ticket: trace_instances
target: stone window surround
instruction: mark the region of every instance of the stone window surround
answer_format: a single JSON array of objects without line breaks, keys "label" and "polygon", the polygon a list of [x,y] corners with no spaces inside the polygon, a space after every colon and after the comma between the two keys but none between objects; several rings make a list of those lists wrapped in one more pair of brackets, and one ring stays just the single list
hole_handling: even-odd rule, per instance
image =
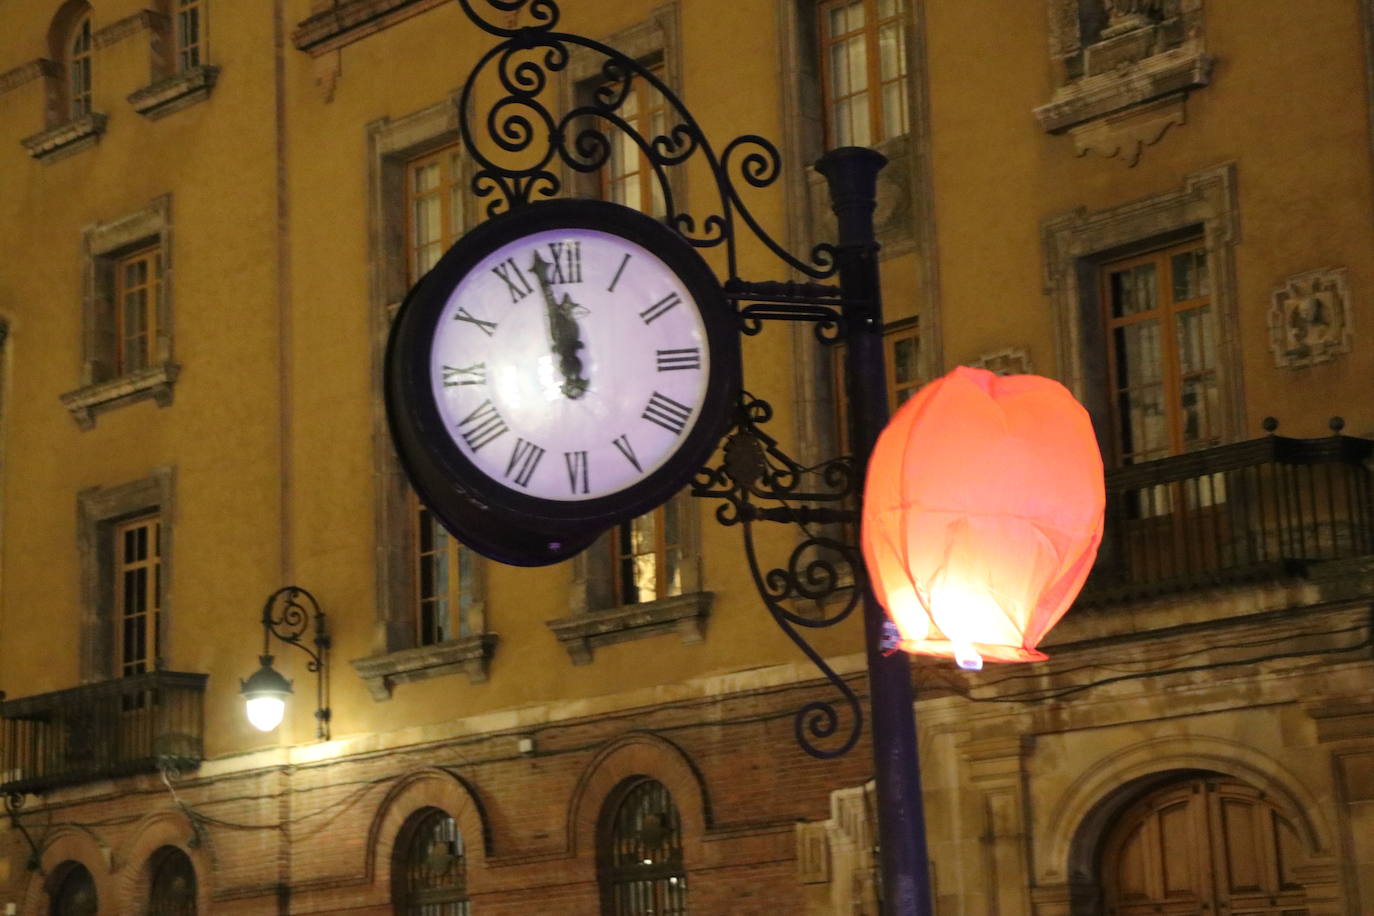
[{"label": "stone window surround", "polygon": [[[82,239],[82,361],[81,386],[59,397],[83,431],[93,428],[97,413],[150,398],[163,408],[172,404],[172,389],[180,368],[172,359],[173,276],[171,194],[164,194],[154,199],[146,208],[108,223],[99,223],[86,227]],[[105,330],[99,324],[114,314],[112,268],[120,257],[152,244],[159,247],[162,260],[162,295],[157,318],[157,334],[150,366],[118,376],[111,376],[110,355],[101,351],[101,338]]]},{"label": "stone window surround", "polygon": [[[114,555],[112,533],[119,522],[143,514],[158,512],[161,524],[161,582],[162,594],[158,642],[165,657],[169,648],[169,627],[174,601],[173,553],[175,516],[174,505],[175,470],[170,465],[154,469],[147,477],[114,486],[85,488],[77,493],[77,547],[81,580],[80,675],[82,684],[111,679],[116,676],[112,655],[114,643],[114,595],[112,590]],[[161,657],[153,661],[158,668],[164,663]]]},{"label": "stone window surround", "polygon": [[[1155,39],[1156,25],[1085,44],[1081,35],[1080,6],[1084,0],[1048,0],[1050,51],[1059,84],[1050,101],[1033,111],[1042,129],[1052,134],[1080,129],[1099,119],[1161,99],[1174,99],[1180,102],[1187,92],[1209,85],[1213,60],[1206,54],[1203,33],[1202,0],[1180,0],[1177,27],[1181,32],[1180,44],[1155,53],[1145,46]],[[1080,75],[1070,63],[1091,55],[1095,49],[1100,56],[1111,52],[1117,58],[1102,65],[1099,73],[1085,67],[1086,75]],[[1159,132],[1144,144],[1156,143],[1168,125],[1145,125],[1152,132]],[[1079,144],[1085,149],[1101,145],[1101,138],[1091,137]],[[1181,109],[1168,115],[1168,123],[1183,123]]]},{"label": "stone window surround", "polygon": [[386,419],[382,383],[385,347],[395,312],[407,292],[405,188],[406,167],[410,161],[459,140],[455,91],[442,101],[396,119],[384,117],[367,125],[369,201],[369,285],[372,367],[371,406],[375,476],[376,631],[371,655],[350,661],[376,701],[388,700],[395,685],[464,672],[472,684],[484,683],[499,640],[496,634],[486,631],[484,559],[474,561],[470,623],[474,635],[425,646],[416,646],[413,605],[416,586],[409,484],[394,452]]},{"label": "stone window surround", "polygon": [[1229,162],[1187,175],[1179,188],[1100,211],[1076,210],[1047,219],[1041,226],[1043,284],[1053,312],[1057,363],[1062,381],[1087,408],[1101,437],[1111,428],[1111,413],[1104,388],[1106,348],[1098,284],[1101,263],[1201,233],[1208,254],[1213,294],[1214,321],[1218,336],[1219,382],[1222,392],[1222,440],[1235,441],[1243,437],[1246,428],[1234,248],[1241,241],[1235,164]]}]

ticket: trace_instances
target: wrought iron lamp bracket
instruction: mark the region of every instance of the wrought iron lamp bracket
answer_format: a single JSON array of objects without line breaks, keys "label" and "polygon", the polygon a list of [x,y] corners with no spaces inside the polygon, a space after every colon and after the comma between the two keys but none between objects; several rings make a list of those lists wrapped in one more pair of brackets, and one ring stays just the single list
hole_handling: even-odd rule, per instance
[{"label": "wrought iron lamp bracket", "polygon": [[6,794],[4,802],[6,812],[9,814],[13,827],[21,833],[30,849],[30,855],[25,866],[31,871],[37,871],[40,875],[44,875],[41,865],[41,855],[38,846],[30,833],[19,817],[19,813],[25,805],[26,799],[23,793],[13,792]]},{"label": "wrought iron lamp bracket", "polygon": [[[314,596],[302,587],[286,586],[272,593],[266,600],[262,614],[263,636],[263,657],[270,657],[270,640],[273,635],[280,641],[298,648],[308,656],[307,671],[316,674],[317,686],[317,737],[328,740],[331,714],[329,703],[328,653],[333,641],[327,630],[324,614]],[[313,621],[313,648],[303,640]]]}]

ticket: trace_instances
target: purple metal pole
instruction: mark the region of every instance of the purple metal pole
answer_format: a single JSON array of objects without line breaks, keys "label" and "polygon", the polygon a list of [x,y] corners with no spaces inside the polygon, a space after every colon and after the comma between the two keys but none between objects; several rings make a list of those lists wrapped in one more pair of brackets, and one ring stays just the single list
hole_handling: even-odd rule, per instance
[{"label": "purple metal pole", "polygon": [[[914,702],[908,657],[901,651],[885,657],[880,647],[886,616],[868,583],[862,599],[868,667],[884,915],[891,916],[933,916],[916,738]],[[880,154],[868,148],[846,147],[827,152],[815,165],[829,184],[832,209],[838,221],[837,248],[838,277],[846,302],[845,315],[848,320],[848,370],[846,380],[852,449],[857,468],[865,469],[875,440],[888,421],[879,272],[873,218],[876,200],[876,175],[888,160]]]}]

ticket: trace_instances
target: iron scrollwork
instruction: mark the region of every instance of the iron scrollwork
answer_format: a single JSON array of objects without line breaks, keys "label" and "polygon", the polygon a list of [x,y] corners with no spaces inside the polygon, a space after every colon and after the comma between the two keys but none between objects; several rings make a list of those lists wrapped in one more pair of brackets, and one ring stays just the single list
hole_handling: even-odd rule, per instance
[{"label": "iron scrollwork", "polygon": [[[738,136],[717,152],[678,96],[651,68],[598,41],[558,30],[561,14],[556,0],[457,0],[470,21],[499,41],[479,58],[462,87],[458,102],[458,127],[464,147],[476,164],[470,187],[490,216],[562,194],[568,176],[598,172],[609,164],[618,137],[633,143],[654,176],[666,223],[697,249],[724,248],[727,276],[722,288],[735,307],[741,334],[758,334],[767,320],[812,322],[816,337],[829,345],[844,339],[849,317],[865,314],[867,303],[849,300],[832,280],[838,276],[837,247],[824,243],[813,246],[805,259],[794,256],[768,234],[744,202],[739,188],[767,189],[781,176],[781,157],[775,145],[755,133]],[[786,455],[764,428],[773,413],[768,403],[744,393],[726,441],[721,465],[699,471],[692,490],[694,496],[722,499],[715,516],[725,526],[741,525],[750,571],[772,618],[842,695],[841,704],[813,700],[795,714],[797,743],[815,757],[832,758],[850,751],[862,732],[862,709],[854,691],[805,640],[804,632],[845,622],[862,601],[864,569],[857,548],[834,533],[836,525],[855,520],[861,477],[849,457],[805,468]],[[746,231],[803,281],[747,281],[738,276],[738,244]],[[715,184],[709,212],[697,215],[683,208],[670,179],[671,169],[702,163]],[[753,523],[760,521],[795,523],[802,532],[785,563],[769,568],[760,558]],[[591,53],[599,63],[597,85],[559,114],[546,103],[561,96],[556,81],[567,77],[575,53]],[[664,99],[666,128],[645,137],[623,110],[640,80]],[[797,612],[799,602],[821,609],[815,614]],[[496,94],[479,113],[478,99]]]},{"label": "iron scrollwork", "polygon": [[[307,670],[317,675],[317,708],[315,714],[318,721],[318,736],[326,740],[329,736],[329,721],[331,717],[329,702],[328,667],[328,654],[332,641],[326,626],[324,614],[314,596],[303,587],[285,586],[272,593],[265,602],[262,617],[264,632],[263,656],[270,658],[270,637],[274,636],[283,642],[294,646],[308,655]],[[303,639],[313,620],[313,650]]]}]

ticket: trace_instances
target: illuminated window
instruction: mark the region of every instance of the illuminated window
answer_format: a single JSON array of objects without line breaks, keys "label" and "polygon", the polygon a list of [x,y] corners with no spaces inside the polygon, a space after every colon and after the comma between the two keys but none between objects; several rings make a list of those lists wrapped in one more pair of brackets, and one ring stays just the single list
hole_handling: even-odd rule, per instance
[{"label": "illuminated window", "polygon": [[426,808],[415,814],[401,831],[393,864],[393,900],[397,912],[406,916],[468,916],[470,911],[466,890],[466,862],[462,835],[454,819],[439,808]]},{"label": "illuminated window", "polygon": [[818,12],[827,147],[873,145],[908,132],[904,8],[903,0],[831,0],[820,5]]},{"label": "illuminated window", "polygon": [[67,72],[68,78],[70,115],[73,120],[91,113],[92,69],[91,51],[92,46],[90,18],[87,14],[79,20],[73,31],[68,48]]},{"label": "illuminated window", "polygon": [[115,365],[115,375],[122,375],[145,368],[155,362],[157,326],[157,316],[161,313],[162,279],[162,257],[160,249],[147,249],[123,258],[115,265],[115,290],[117,342]]},{"label": "illuminated window", "polygon": [[1108,338],[1108,364],[1111,383],[1115,458],[1123,465],[1215,446],[1221,442],[1220,394],[1218,384],[1218,344],[1213,312],[1207,252],[1200,240],[1103,265],[1102,292]]},{"label": "illuminated window", "polygon": [[159,653],[159,633],[161,605],[161,528],[159,515],[151,515],[114,525],[115,626],[117,673],[121,676],[130,676],[154,670]]},{"label": "illuminated window", "polygon": [[680,816],[667,789],[660,781],[638,777],[622,786],[609,800],[604,815],[598,852],[603,912],[615,916],[686,916],[687,881],[682,845]]},{"label": "illuminated window", "polygon": [[462,232],[464,227],[464,206],[461,160],[457,145],[450,145],[409,162],[406,169],[407,257],[408,281],[413,285],[433,266]]},{"label": "illuminated window", "polygon": [[203,63],[204,51],[204,37],[203,0],[177,0],[176,24],[176,47],[178,71],[186,71],[199,66]]},{"label": "illuminated window", "polygon": [[682,504],[675,497],[656,510],[617,526],[611,539],[615,604],[620,605],[638,604],[683,594]]}]

